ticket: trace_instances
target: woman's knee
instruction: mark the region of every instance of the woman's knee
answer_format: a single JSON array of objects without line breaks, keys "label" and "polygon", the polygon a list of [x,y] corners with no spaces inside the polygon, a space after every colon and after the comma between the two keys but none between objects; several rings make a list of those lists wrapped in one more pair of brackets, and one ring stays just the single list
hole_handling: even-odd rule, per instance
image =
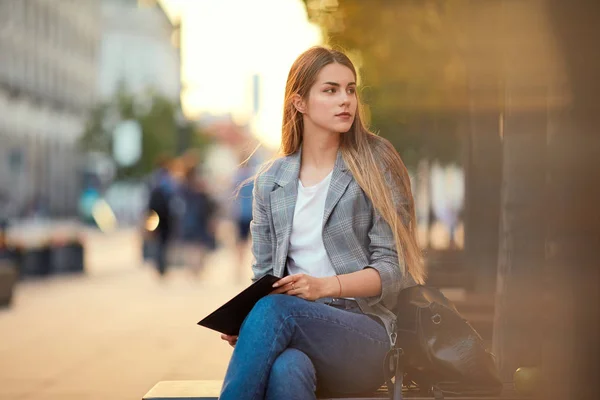
[{"label": "woman's knee", "polygon": [[278,320],[283,320],[290,315],[290,311],[294,309],[292,305],[295,301],[302,300],[291,296],[280,294],[269,295],[262,298],[255,304],[245,321],[254,325],[263,323],[270,324]]},{"label": "woman's knee", "polygon": [[290,385],[293,381],[303,385],[312,386],[314,392],[316,385],[316,372],[313,364],[309,357],[304,352],[292,348],[288,348],[277,357],[271,369],[269,379],[269,384],[274,385]]}]

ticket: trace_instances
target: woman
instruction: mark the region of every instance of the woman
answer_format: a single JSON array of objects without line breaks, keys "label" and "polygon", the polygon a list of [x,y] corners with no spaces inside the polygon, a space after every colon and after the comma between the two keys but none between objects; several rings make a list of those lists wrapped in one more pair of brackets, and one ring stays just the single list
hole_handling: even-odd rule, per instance
[{"label": "woman", "polygon": [[286,85],[282,139],[282,156],[260,172],[255,180],[253,215],[251,227],[255,280],[268,273],[283,277],[277,282],[273,293],[259,301],[244,321],[238,337],[223,335],[223,339],[235,347],[222,388],[221,399],[316,399],[315,393],[350,394],[375,390],[383,381],[383,359],[390,346],[394,322],[393,310],[398,292],[404,288],[424,281],[424,271],[415,232],[415,214],[408,173],[398,154],[388,141],[369,132],[362,122],[356,88],[357,75],[353,65],[344,53],[315,46],[299,56],[291,68]]}]

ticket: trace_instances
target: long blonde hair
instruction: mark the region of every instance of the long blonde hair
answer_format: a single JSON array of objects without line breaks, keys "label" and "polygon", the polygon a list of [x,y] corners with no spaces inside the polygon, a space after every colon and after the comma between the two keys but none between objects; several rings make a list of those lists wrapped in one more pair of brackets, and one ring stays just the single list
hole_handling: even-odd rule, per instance
[{"label": "long blonde hair", "polygon": [[[426,274],[416,232],[416,221],[415,210],[408,172],[398,153],[389,141],[369,131],[363,122],[362,107],[358,99],[358,107],[354,121],[349,131],[341,135],[340,149],[344,160],[356,181],[372,202],[374,207],[389,225],[393,232],[401,268],[405,265],[407,270],[417,283],[424,284]],[[299,56],[292,66],[287,79],[285,94],[280,155],[285,157],[298,151],[302,143],[303,133],[303,117],[293,104],[293,99],[296,94],[306,99],[321,69],[330,64],[337,63],[348,67],[357,78],[357,74],[354,65],[344,53],[320,46],[316,46],[309,49]],[[395,198],[391,186],[398,191],[401,198]]]}]

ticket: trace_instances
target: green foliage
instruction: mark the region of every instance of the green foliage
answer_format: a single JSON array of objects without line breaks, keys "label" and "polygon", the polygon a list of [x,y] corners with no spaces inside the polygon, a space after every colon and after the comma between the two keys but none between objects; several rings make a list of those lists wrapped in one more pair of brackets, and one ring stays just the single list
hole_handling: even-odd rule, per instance
[{"label": "green foliage", "polygon": [[461,56],[461,35],[456,16],[466,4],[463,0],[419,0],[304,0],[310,18],[324,30],[329,45],[342,49],[349,53],[359,70],[362,88],[361,97],[369,106],[371,128],[391,140],[403,156],[406,163],[414,165],[420,158],[425,157],[448,161],[460,159],[460,138],[458,134],[458,122],[464,115],[463,108],[466,102],[466,76],[464,62]]},{"label": "green foliage", "polygon": [[154,163],[158,156],[174,156],[182,153],[189,148],[201,148],[210,143],[210,139],[193,123],[178,117],[178,106],[168,99],[152,91],[148,91],[144,96],[134,96],[122,85],[114,97],[108,102],[99,104],[91,110],[80,143],[80,148],[86,152],[97,151],[111,156],[112,150],[112,137],[114,129],[120,121],[132,119],[140,124],[142,131],[142,154],[140,160],[134,165],[130,167],[117,169],[116,179],[127,178],[141,178],[154,169]]},{"label": "green foliage", "polygon": [[105,120],[109,107],[107,104],[98,104],[90,111],[85,126],[84,131],[80,139],[79,145],[82,150],[87,151],[96,151],[104,153],[110,153],[111,141],[110,136],[106,130]]}]

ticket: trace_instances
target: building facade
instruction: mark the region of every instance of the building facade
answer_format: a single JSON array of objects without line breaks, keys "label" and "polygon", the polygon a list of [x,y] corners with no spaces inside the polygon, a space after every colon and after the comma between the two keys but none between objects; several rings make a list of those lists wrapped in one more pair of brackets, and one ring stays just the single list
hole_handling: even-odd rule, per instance
[{"label": "building facade", "polygon": [[77,140],[83,130],[88,111],[97,99],[97,70],[101,30],[100,3],[95,0],[20,0],[0,2],[0,211],[11,216],[29,215],[36,210],[51,216],[73,216],[77,211],[80,163],[77,148]]},{"label": "building facade", "polygon": [[143,96],[148,89],[159,93],[174,102],[179,103],[181,90],[180,67],[179,28],[173,25],[159,4],[154,2],[139,2],[135,0],[103,0],[101,6],[103,30],[100,48],[98,90],[102,99],[110,99],[122,84],[132,93]]}]

